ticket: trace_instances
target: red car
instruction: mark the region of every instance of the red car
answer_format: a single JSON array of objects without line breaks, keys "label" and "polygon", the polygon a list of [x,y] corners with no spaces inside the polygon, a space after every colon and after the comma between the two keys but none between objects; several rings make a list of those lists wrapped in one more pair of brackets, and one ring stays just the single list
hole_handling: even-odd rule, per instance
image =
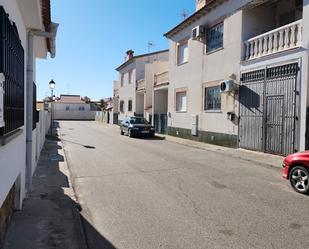
[{"label": "red car", "polygon": [[301,152],[289,155],[284,159],[283,164],[283,176],[285,179],[289,179],[291,185],[294,189],[296,191],[303,194],[308,194],[309,192],[309,151],[303,151],[305,152]]}]

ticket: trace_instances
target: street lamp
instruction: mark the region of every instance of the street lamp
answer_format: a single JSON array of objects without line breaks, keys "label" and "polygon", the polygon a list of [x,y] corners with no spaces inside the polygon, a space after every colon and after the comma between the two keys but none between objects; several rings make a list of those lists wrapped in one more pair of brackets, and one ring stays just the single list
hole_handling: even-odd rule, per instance
[{"label": "street lamp", "polygon": [[53,91],[54,89],[56,84],[53,79],[49,82],[49,86],[51,90],[51,123],[50,132],[52,136],[53,134],[53,106],[54,96]]}]

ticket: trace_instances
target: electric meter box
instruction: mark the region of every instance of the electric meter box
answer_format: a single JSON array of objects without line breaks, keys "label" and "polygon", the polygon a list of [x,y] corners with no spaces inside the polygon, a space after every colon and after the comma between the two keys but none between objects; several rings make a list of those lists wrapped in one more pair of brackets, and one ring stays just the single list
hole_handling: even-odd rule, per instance
[{"label": "electric meter box", "polygon": [[0,128],[4,127],[5,126],[4,119],[4,84],[5,78],[3,74],[1,72],[0,75]]}]

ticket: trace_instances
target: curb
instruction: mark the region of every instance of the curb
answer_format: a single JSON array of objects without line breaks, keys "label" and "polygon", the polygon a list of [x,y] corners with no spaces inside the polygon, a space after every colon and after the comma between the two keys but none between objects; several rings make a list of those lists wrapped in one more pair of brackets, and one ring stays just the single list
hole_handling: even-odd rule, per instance
[{"label": "curb", "polygon": [[[270,168],[281,169],[281,164],[276,164],[270,163],[264,160],[260,161],[253,159],[249,157],[243,157],[237,154],[241,152],[246,153],[258,153],[260,152],[249,151],[243,150],[241,151],[238,149],[229,148],[221,146],[204,143],[191,140],[188,140],[188,142],[191,141],[197,143],[195,144],[191,144],[186,142],[187,140],[182,138],[175,137],[175,138],[168,135],[156,134],[157,137],[165,138],[166,141],[173,143],[178,144],[189,147],[203,150],[219,154],[224,154],[233,158],[254,163],[258,165]],[[206,148],[203,146],[215,146],[212,148]],[[234,150],[236,152],[235,155],[230,153],[230,152]],[[283,160],[283,157],[278,156],[278,160]],[[261,156],[262,155],[266,156],[267,154],[261,152]],[[176,140],[181,139],[181,142]],[[271,156],[275,156],[273,155],[268,155]],[[197,144],[200,143],[202,144]]]}]

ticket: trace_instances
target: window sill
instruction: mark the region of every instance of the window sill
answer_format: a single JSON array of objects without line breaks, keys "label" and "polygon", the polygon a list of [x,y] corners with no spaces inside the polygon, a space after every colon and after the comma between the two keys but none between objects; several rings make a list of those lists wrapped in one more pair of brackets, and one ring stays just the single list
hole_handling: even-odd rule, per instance
[{"label": "window sill", "polygon": [[220,110],[204,110],[204,113],[222,113],[222,111]]},{"label": "window sill", "polygon": [[220,48],[207,52],[206,51],[206,55],[210,55],[219,51],[223,50],[224,48],[225,47],[220,47]]},{"label": "window sill", "polygon": [[176,113],[187,113],[187,111],[176,111]]},{"label": "window sill", "polygon": [[18,129],[10,133],[3,136],[0,136],[0,147],[3,146],[4,146],[17,137],[21,134],[22,134],[23,130],[22,129]]}]

